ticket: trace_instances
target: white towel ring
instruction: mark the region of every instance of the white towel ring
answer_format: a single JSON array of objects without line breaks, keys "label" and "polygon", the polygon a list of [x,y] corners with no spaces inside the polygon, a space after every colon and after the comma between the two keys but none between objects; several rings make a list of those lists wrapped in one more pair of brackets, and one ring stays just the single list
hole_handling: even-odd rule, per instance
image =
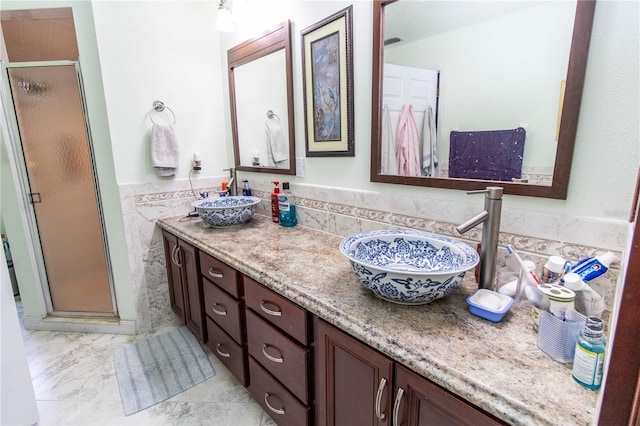
[{"label": "white towel ring", "polygon": [[268,110],[266,114],[269,119],[273,119],[274,117],[280,124],[280,119],[277,114],[275,114],[272,110]]},{"label": "white towel ring", "polygon": [[[170,107],[166,106],[162,101],[156,100],[153,103],[153,110],[160,112],[167,110],[171,113],[173,119],[173,123],[175,126],[176,121],[176,117],[174,112],[172,111]],[[149,117],[152,122],[152,123],[157,124],[153,119],[151,112],[153,111],[149,111]]]}]

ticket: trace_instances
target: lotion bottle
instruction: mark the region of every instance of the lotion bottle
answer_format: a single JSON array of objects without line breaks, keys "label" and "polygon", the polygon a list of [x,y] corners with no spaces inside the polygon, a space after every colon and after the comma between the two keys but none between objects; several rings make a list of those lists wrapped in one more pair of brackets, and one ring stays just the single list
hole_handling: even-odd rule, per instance
[{"label": "lotion bottle", "polygon": [[249,186],[248,180],[244,179],[243,181],[242,179],[243,184],[243,188],[242,193],[243,191],[243,196],[251,196],[252,194],[252,192]]},{"label": "lotion bottle", "polygon": [[273,193],[271,195],[272,222],[277,223],[279,222],[279,202],[278,198],[280,191],[278,184],[279,186],[279,181],[273,181],[274,187]]}]

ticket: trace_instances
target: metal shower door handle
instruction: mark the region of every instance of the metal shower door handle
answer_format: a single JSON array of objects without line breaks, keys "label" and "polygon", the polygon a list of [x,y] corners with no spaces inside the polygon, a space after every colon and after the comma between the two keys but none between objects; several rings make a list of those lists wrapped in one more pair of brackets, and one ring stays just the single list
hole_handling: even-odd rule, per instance
[{"label": "metal shower door handle", "polygon": [[29,193],[30,199],[31,204],[41,203],[41,194],[38,192],[34,193]]}]

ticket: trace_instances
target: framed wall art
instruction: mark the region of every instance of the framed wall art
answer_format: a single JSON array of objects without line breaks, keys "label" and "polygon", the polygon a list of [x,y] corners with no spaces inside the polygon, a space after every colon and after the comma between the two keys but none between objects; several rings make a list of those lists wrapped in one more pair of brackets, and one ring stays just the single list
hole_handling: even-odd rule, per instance
[{"label": "framed wall art", "polygon": [[353,107],[352,20],[352,6],[349,7],[301,31],[302,42],[303,84],[305,115],[306,157],[337,156],[354,156]]}]

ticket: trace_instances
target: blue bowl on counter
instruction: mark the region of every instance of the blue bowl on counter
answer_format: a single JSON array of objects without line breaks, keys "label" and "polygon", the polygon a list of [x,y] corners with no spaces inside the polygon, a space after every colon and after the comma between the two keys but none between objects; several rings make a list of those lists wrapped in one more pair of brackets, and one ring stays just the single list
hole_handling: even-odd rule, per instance
[{"label": "blue bowl on counter", "polygon": [[202,199],[191,203],[196,210],[203,221],[210,227],[225,227],[239,225],[243,224],[250,220],[254,213],[256,206],[262,199],[250,196],[229,196],[227,197],[215,197]]},{"label": "blue bowl on counter", "polygon": [[413,230],[397,229],[364,232],[347,237],[340,244],[341,253],[349,259],[353,271],[362,284],[380,298],[395,303],[410,305],[422,305],[444,297],[458,287],[467,271],[475,267],[480,260],[476,250],[456,239],[442,235]]},{"label": "blue bowl on counter", "polygon": [[472,295],[467,298],[470,312],[475,315],[493,322],[500,322],[511,307],[514,301],[514,299],[506,295],[486,289],[477,289]]}]

